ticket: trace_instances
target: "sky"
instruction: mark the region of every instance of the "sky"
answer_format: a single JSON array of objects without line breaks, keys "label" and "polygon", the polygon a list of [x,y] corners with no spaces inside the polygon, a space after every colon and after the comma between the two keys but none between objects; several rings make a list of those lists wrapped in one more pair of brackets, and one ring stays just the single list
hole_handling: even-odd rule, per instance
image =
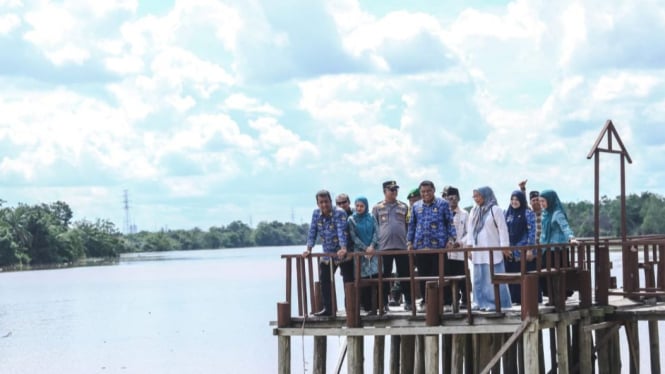
[{"label": "sky", "polygon": [[[599,1],[339,0],[263,0],[45,1],[0,0],[0,197],[6,206],[64,201],[73,209],[75,220],[109,219],[122,231],[127,223],[123,197],[127,190],[130,221],[140,230],[182,229],[218,227],[239,219],[253,227],[263,221],[309,223],[317,190],[367,197],[372,203],[382,200],[382,181],[397,180],[402,201],[423,180],[433,180],[439,192],[445,184],[460,188],[463,206],[471,206],[472,189],[490,185],[504,209],[519,180],[528,179],[527,190],[555,189],[563,201],[593,201],[593,161],[586,157],[607,120],[611,119],[634,163],[626,165],[626,191],[665,194],[665,124],[665,5],[656,0]],[[601,155],[601,194],[613,197],[620,193],[618,155]]]}]

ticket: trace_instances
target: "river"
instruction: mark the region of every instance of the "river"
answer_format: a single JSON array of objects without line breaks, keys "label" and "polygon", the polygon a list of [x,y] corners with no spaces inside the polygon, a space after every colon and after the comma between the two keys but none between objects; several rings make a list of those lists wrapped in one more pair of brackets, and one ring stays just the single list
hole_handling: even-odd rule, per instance
[{"label": "river", "polygon": [[[280,254],[301,252],[301,246],[131,254],[123,256],[117,265],[0,273],[0,373],[68,373],[72,374],[103,373],[274,373],[277,365],[277,341],[267,323],[276,319],[276,303],[284,300],[284,265]],[[311,372],[311,338],[305,338],[304,352],[301,338],[293,338],[292,343],[292,369],[294,373]],[[329,338],[328,367],[332,370],[337,358],[338,338]],[[642,370],[648,370],[648,362],[645,325],[641,329]],[[365,344],[366,357],[371,357],[371,344]],[[372,362],[366,359],[366,371]],[[613,274],[621,272],[616,265]]]}]

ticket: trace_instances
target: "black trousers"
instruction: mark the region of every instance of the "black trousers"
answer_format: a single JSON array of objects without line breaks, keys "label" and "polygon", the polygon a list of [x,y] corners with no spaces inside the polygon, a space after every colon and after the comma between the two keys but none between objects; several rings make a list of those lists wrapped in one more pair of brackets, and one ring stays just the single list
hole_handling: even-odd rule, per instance
[{"label": "black trousers", "polygon": [[[465,275],[465,269],[466,265],[464,260],[455,260],[446,258],[444,267],[446,276],[451,275]],[[466,281],[461,281],[463,282],[458,282],[458,295],[454,295],[456,299],[462,301],[460,302],[467,305],[466,294]],[[451,305],[453,300],[452,289],[450,286],[444,287],[444,305]]]},{"label": "black trousers", "polygon": [[[409,277],[409,262],[408,255],[388,255],[382,256],[383,266],[383,277],[391,277],[393,270],[393,261],[395,262],[397,271],[397,277]],[[410,282],[406,281],[400,281],[400,289],[404,295],[406,304],[411,304],[411,297]],[[390,285],[388,281],[385,281],[383,285],[383,298],[384,304],[388,304],[388,295],[390,292]],[[387,249],[391,251],[395,249]]]},{"label": "black trousers", "polygon": [[[377,285],[373,284],[372,286],[366,286],[361,288],[360,303],[364,310],[368,312],[374,310],[377,306],[375,305],[376,301],[374,300],[373,296],[377,291]],[[373,279],[378,278],[378,274],[366,277],[362,277],[361,279]]]},{"label": "black trousers", "polygon": [[[423,251],[416,250],[416,261],[418,269],[418,276],[438,276],[438,254],[422,253]],[[426,287],[426,281],[419,281],[419,287],[421,296],[425,301],[426,293],[425,289]],[[444,259],[444,270],[445,268],[446,259]]]},{"label": "black trousers", "polygon": [[353,261],[346,261],[338,264],[333,262],[332,269],[333,273],[331,275],[331,266],[329,262],[325,261],[321,261],[319,265],[319,279],[321,287],[323,306],[325,310],[332,311],[332,307],[331,278],[339,265],[344,284],[345,283],[352,282],[354,281],[353,266]]}]

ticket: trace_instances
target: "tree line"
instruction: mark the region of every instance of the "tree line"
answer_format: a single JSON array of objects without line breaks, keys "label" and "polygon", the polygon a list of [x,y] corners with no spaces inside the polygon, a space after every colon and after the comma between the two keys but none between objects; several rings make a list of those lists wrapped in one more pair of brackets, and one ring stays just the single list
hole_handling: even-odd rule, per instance
[{"label": "tree line", "polygon": [[[284,223],[276,221],[259,223],[255,229],[240,221],[234,221],[225,226],[213,226],[206,230],[198,228],[187,230],[161,230],[154,232],[143,231],[128,235],[122,234],[111,221],[102,219],[92,221],[84,220],[72,222],[73,213],[68,204],[60,201],[49,204],[26,205],[22,203],[15,207],[4,207],[4,201],[0,200],[0,266],[21,268],[27,266],[76,263],[84,259],[99,258],[117,258],[121,253],[134,252],[209,249],[234,248],[264,246],[305,245],[309,224]],[[626,197],[626,215],[628,235],[665,234],[665,197],[649,192],[633,194]],[[586,201],[564,204],[573,230],[578,237],[592,237],[594,228],[593,203]],[[619,236],[621,227],[620,218],[620,197],[612,199],[602,196],[600,211],[600,236]]]}]

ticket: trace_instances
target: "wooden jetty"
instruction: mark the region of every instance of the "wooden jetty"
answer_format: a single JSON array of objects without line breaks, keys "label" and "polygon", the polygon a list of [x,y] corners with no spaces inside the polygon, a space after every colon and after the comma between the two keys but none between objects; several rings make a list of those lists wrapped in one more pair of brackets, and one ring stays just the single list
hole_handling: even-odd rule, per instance
[{"label": "wooden jetty", "polygon": [[[322,304],[320,288],[314,276],[315,263],[323,259],[323,253],[304,258],[299,254],[281,256],[286,264],[285,300],[277,304],[277,320],[270,323],[278,342],[278,373],[305,372],[291,365],[291,341],[292,337],[313,336],[313,357],[307,370],[316,373],[338,372],[345,357],[347,373],[364,373],[365,362],[371,360],[372,373],[570,373],[640,373],[640,344],[648,344],[651,373],[661,373],[658,321],[665,320],[665,236],[627,237],[625,222],[625,161],[632,162],[611,121],[607,121],[587,158],[595,158],[595,237],[582,240],[576,245],[510,247],[522,251],[521,259],[525,259],[526,251],[537,249],[536,270],[527,271],[524,261],[519,273],[491,273],[497,302],[495,311],[484,312],[461,308],[455,299],[450,307],[443,305],[444,286],[456,290],[463,281],[470,285],[469,272],[461,276],[449,276],[444,273],[444,253],[462,250],[466,258],[475,251],[499,251],[504,248],[474,248],[431,250],[426,253],[438,254],[439,276],[421,278],[414,270],[415,257],[422,251],[377,251],[380,269],[383,255],[400,254],[410,257],[410,277],[400,278],[379,276],[374,279],[360,279],[357,265],[355,281],[333,289],[333,317],[313,317],[310,312],[319,310]],[[619,238],[599,238],[599,153],[612,153],[621,155],[622,232]],[[384,281],[409,281],[413,297],[411,311],[393,308],[387,313],[380,307],[377,315],[361,315],[359,305],[361,288],[368,287],[375,289],[374,305],[383,305]],[[498,302],[499,284],[521,283],[521,305],[505,309]],[[326,367],[328,336],[345,337],[346,343],[335,371]],[[609,254],[611,249],[621,249],[622,286],[618,288],[611,274],[612,265]],[[426,281],[427,306],[422,313],[416,307],[416,283]],[[545,280],[549,297],[538,303],[539,282]],[[364,341],[373,339],[372,358],[364,358]],[[336,293],[344,292],[345,307],[343,312],[335,305]],[[621,357],[620,341],[622,332],[627,342],[629,357]],[[648,322],[648,336],[640,336],[638,322]],[[386,337],[389,337],[389,355],[386,360]],[[466,287],[466,300],[470,300],[470,287]]]}]

